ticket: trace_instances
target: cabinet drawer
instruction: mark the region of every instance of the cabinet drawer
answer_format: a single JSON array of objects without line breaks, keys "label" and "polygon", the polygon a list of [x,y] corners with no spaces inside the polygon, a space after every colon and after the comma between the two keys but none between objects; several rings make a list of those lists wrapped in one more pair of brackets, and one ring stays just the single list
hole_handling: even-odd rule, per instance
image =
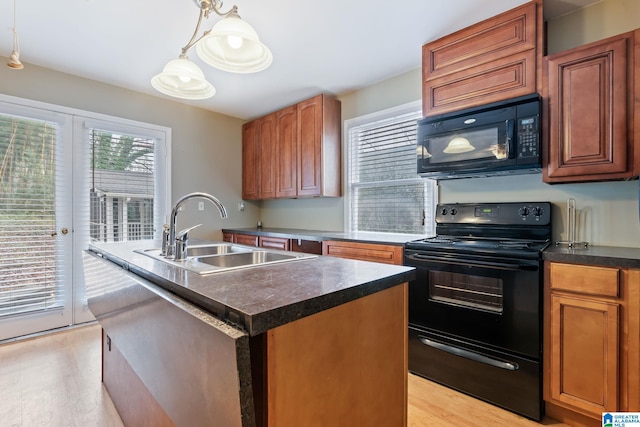
[{"label": "cabinet drawer", "polygon": [[234,241],[236,242],[234,243],[257,247],[258,245],[258,236],[254,235],[239,234],[235,234]]},{"label": "cabinet drawer", "polygon": [[488,64],[482,64],[459,72],[452,76],[446,76],[428,80],[423,83],[423,115],[429,116],[481,105],[509,98],[535,93],[536,87],[530,82],[535,82],[536,76],[536,53],[534,49],[525,52],[498,59]]},{"label": "cabinet drawer", "polygon": [[566,291],[598,296],[615,297],[620,297],[620,268],[566,264],[556,263],[550,263],[550,281],[551,289],[557,291]]},{"label": "cabinet drawer", "polygon": [[537,11],[535,2],[531,2],[521,7],[512,10],[464,29],[423,46],[423,65],[426,78],[436,78],[481,64],[491,63],[497,59],[528,50],[535,50],[537,46],[537,32],[536,25]]},{"label": "cabinet drawer", "polygon": [[289,239],[283,238],[273,237],[259,236],[259,246],[263,248],[268,248],[288,251],[290,250]]},{"label": "cabinet drawer", "polygon": [[362,243],[343,241],[322,241],[323,255],[352,259],[390,264],[402,265],[403,247],[399,246],[386,245]]}]

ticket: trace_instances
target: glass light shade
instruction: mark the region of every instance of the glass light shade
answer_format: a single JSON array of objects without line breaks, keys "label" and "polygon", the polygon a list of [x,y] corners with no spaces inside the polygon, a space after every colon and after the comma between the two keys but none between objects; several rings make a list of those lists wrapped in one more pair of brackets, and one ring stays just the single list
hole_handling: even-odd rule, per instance
[{"label": "glass light shade", "polygon": [[461,137],[455,137],[449,142],[447,146],[443,151],[448,154],[454,154],[467,152],[475,150],[475,147],[472,146],[468,139]]},{"label": "glass light shade", "polygon": [[14,50],[10,55],[9,60],[7,63],[8,67],[13,69],[17,69],[19,70],[24,68],[24,66],[21,62],[19,58],[19,54],[18,52]]},{"label": "glass light shade", "polygon": [[236,15],[230,15],[216,23],[208,34],[196,46],[196,51],[199,57],[207,64],[220,70],[237,73],[251,73],[265,70],[272,62],[272,55],[270,50],[260,42],[256,32],[251,26]]},{"label": "glass light shade", "polygon": [[206,80],[202,71],[197,65],[185,58],[179,58],[171,61],[164,67],[163,71],[152,78],[151,85],[160,92],[173,97],[196,100],[210,98],[216,93],[215,88]]}]

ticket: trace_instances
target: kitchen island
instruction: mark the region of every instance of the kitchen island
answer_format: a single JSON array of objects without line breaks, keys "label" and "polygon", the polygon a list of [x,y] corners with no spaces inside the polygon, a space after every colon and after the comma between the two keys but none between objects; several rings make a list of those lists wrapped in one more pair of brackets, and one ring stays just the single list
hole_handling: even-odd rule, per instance
[{"label": "kitchen island", "polygon": [[103,327],[103,380],[125,423],[133,425],[203,425],[314,426],[339,425],[406,426],[407,372],[407,297],[406,282],[414,278],[412,268],[320,256],[281,263],[204,275],[193,273],[134,251],[145,248],[145,243],[94,244],[85,256],[89,305]]}]

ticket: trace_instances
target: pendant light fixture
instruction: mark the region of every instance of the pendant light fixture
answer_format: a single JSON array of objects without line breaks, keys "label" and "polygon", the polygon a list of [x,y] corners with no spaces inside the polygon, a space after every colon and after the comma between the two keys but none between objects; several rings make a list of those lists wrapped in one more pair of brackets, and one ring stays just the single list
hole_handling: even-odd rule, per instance
[{"label": "pendant light fixture", "polygon": [[[171,61],[165,66],[162,72],[152,78],[151,83],[155,89],[169,96],[186,99],[205,99],[215,95],[215,88],[206,80],[202,71],[197,65],[188,59],[187,52],[194,46],[199,57],[207,64],[225,71],[237,73],[251,73],[263,70],[272,63],[272,55],[269,49],[261,43],[254,29],[239,17],[236,5],[226,13],[219,12],[223,5],[221,0],[196,0],[200,10],[198,21],[194,32],[188,43],[183,47],[179,58]],[[212,29],[197,36],[203,19],[207,19],[212,11],[224,18],[214,25]]]},{"label": "pendant light fixture", "polygon": [[9,60],[6,65],[10,68],[19,70],[24,68],[24,66],[21,62],[19,56],[20,56],[18,36],[16,28],[16,0],[14,0],[14,24],[12,29],[13,33],[13,49],[9,57]]}]

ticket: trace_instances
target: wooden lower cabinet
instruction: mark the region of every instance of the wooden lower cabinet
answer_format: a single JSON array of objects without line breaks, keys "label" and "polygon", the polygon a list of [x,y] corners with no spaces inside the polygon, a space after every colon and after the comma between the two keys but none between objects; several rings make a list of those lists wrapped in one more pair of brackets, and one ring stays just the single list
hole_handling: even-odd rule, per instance
[{"label": "wooden lower cabinet", "polygon": [[364,243],[349,241],[333,241],[329,240],[322,242],[323,250],[322,254],[336,257],[376,262],[399,265],[403,264],[403,246]]},{"label": "wooden lower cabinet", "polygon": [[262,236],[247,234],[223,232],[223,240],[228,242],[257,247],[289,251],[291,250],[290,239],[277,237]]},{"label": "wooden lower cabinet", "polygon": [[239,233],[223,232],[223,240],[228,242],[258,247],[281,250],[301,252],[320,255],[325,255],[343,258],[384,263],[398,265],[403,265],[403,246],[395,245],[376,244],[351,241],[342,241],[328,240],[320,242],[297,239],[290,239],[281,237],[263,236]]},{"label": "wooden lower cabinet", "polygon": [[266,412],[261,419],[267,427],[294,426],[317,427],[336,426],[401,427],[407,425],[407,284],[402,284],[270,330],[266,334],[265,402]]},{"label": "wooden lower cabinet", "polygon": [[613,267],[545,262],[545,334],[544,351],[545,361],[544,395],[547,415],[571,425],[584,426],[600,426],[602,412],[629,411],[640,411],[640,357],[639,353],[640,331],[640,271]]}]

